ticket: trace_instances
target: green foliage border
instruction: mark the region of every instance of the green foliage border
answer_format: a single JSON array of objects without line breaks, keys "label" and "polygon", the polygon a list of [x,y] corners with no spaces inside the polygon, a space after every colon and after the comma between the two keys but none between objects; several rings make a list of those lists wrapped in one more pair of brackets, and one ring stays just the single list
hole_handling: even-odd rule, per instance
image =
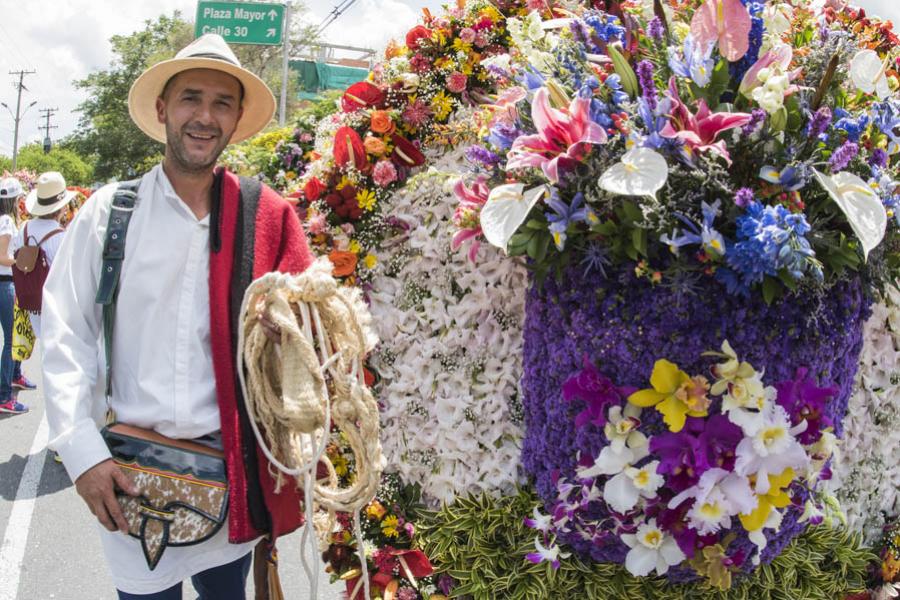
[{"label": "green foliage border", "polygon": [[574,556],[563,560],[559,570],[553,570],[548,563],[535,565],[525,560],[525,554],[534,551],[535,531],[525,527],[523,520],[541,503],[533,493],[521,490],[517,495],[497,499],[488,496],[461,498],[452,505],[435,512],[423,512],[417,524],[417,542],[431,559],[438,573],[448,573],[459,583],[451,597],[470,597],[476,600],[558,600],[572,598],[586,598],[594,600],[641,600],[663,598],[667,600],[839,600],[848,594],[865,590],[868,567],[879,559],[877,555],[862,546],[860,537],[847,531],[821,526],[811,528],[796,539],[771,564],[762,566],[749,576],[737,578],[729,591],[720,591],[702,583],[671,585],[663,578],[637,578],[629,575],[623,566],[607,563],[587,563]]}]

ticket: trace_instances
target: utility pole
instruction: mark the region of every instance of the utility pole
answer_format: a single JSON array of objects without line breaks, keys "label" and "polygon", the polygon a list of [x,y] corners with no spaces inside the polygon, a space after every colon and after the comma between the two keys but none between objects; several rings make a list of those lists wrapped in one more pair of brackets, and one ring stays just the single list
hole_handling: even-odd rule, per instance
[{"label": "utility pole", "polygon": [[[17,167],[18,136],[20,120],[24,112],[20,112],[22,91],[26,89],[23,83],[24,77],[27,75],[37,73],[33,70],[28,71],[24,70],[18,71],[10,71],[9,75],[18,76],[18,82],[13,84],[17,89],[17,99],[15,116],[13,115],[15,125],[14,128],[14,140],[12,162],[12,170],[15,171]],[[25,108],[25,112],[32,106],[38,102],[34,101]],[[4,107],[12,114],[8,106],[4,103],[0,103]]]},{"label": "utility pole", "polygon": [[40,109],[39,112],[42,113],[42,117],[46,119],[46,124],[38,128],[44,130],[45,136],[43,142],[43,149],[45,154],[49,153],[51,149],[51,142],[49,134],[51,129],[57,129],[58,126],[50,125],[50,117],[60,109],[56,108],[48,108],[46,109]]}]

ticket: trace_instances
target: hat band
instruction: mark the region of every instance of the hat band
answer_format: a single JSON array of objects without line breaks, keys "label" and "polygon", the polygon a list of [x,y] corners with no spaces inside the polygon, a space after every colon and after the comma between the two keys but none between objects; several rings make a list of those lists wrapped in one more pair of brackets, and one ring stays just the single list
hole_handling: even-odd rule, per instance
[{"label": "hat band", "polygon": [[65,190],[56,195],[51,197],[43,198],[37,197],[37,204],[43,206],[51,206],[60,200],[61,200],[65,193]]},{"label": "hat band", "polygon": [[214,53],[201,53],[199,54],[193,54],[184,58],[205,58],[214,59],[226,62],[235,66],[240,67],[240,65],[234,61],[223,55],[218,54]]}]

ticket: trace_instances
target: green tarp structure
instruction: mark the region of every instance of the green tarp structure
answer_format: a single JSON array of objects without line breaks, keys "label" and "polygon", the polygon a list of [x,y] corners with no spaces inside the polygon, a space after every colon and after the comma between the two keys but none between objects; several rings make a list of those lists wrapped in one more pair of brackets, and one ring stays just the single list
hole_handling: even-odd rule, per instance
[{"label": "green tarp structure", "polygon": [[369,73],[367,69],[322,63],[313,61],[290,61],[290,68],[296,73],[300,85],[299,98],[304,99],[315,99],[322,90],[344,89],[354,83],[365,79]]}]

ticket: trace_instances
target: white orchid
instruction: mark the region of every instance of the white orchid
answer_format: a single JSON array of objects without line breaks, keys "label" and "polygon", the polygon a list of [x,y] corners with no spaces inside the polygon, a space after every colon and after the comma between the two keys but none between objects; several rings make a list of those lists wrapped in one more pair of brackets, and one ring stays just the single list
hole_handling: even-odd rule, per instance
[{"label": "white orchid", "polygon": [[605,431],[610,443],[601,450],[600,454],[596,457],[593,465],[587,468],[581,468],[577,470],[577,476],[582,479],[589,479],[604,475],[617,475],[630,465],[637,463],[649,454],[648,441],[645,435],[636,429],[639,423],[634,415],[639,415],[641,410],[637,407],[631,408],[626,407],[624,416],[621,406],[612,406],[609,411]]},{"label": "white orchid", "polygon": [[721,529],[730,527],[732,517],[742,513],[748,513],[756,508],[757,500],[747,478],[738,474],[718,468],[713,468],[704,472],[697,484],[685,490],[671,499],[668,505],[670,509],[676,508],[689,499],[693,498],[695,502],[687,514],[689,525],[703,535],[715,533]]},{"label": "white orchid", "polygon": [[651,499],[656,497],[657,491],[664,483],[664,478],[656,472],[660,461],[653,461],[639,468],[628,465],[619,473],[605,483],[603,493],[603,499],[612,509],[619,513],[625,513],[633,509],[641,498]]},{"label": "white orchid", "polygon": [[765,386],[762,381],[762,373],[756,371],[750,363],[740,360],[728,341],[724,340],[719,356],[725,357],[725,361],[714,366],[713,373],[716,379],[709,391],[714,395],[722,395],[722,413],[727,415],[730,421],[741,427],[758,418],[760,413],[777,395],[775,388]]},{"label": "white orchid", "polygon": [[633,575],[639,577],[646,576],[655,571],[659,575],[664,575],[670,567],[680,564],[686,558],[673,537],[665,533],[657,526],[656,519],[651,519],[639,526],[636,534],[625,534],[621,535],[622,541],[631,548],[626,556],[626,569]]},{"label": "white orchid", "polygon": [[771,403],[760,413],[759,418],[741,426],[746,437],[739,442],[736,451],[735,473],[746,476],[756,475],[756,486],[755,490],[757,494],[767,494],[769,490],[769,475],[778,475],[789,469],[801,471],[808,466],[810,459],[806,452],[795,436],[806,429],[807,423],[804,419],[797,426],[791,427],[790,417],[780,405]]}]

